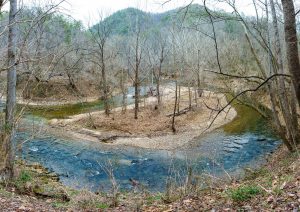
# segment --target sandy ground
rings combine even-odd
[[[133,119],[133,111],[134,105],[128,105],[127,110],[128,111],[125,115],[121,113],[122,107],[114,108],[110,117],[106,117],[102,111],[82,114],[72,116],[67,119],[60,120],[54,119],[49,122],[52,127],[62,129],[70,136],[82,140],[88,140],[98,142],[100,141],[112,146],[117,145],[133,146],[143,148],[172,150],[180,147],[190,142],[194,138],[218,128],[234,119],[236,112],[233,107],[228,107],[225,111],[219,114],[215,120],[217,112],[210,109],[214,108],[220,108],[227,104],[226,97],[222,94],[216,94],[205,90],[203,97],[198,99],[198,107],[194,107],[190,112],[176,117],[176,126],[177,132],[174,134],[171,130],[171,118],[166,116],[166,114],[171,114],[174,100],[174,87],[167,86],[163,88],[163,95],[164,109],[156,115],[158,112],[153,109],[156,102],[156,97],[151,97],[147,98],[140,103],[142,109],[138,120]],[[188,104],[188,92],[187,88],[181,88],[181,109],[185,108]],[[96,129],[91,128],[89,123],[92,119]]]

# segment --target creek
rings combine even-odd
[[[269,122],[258,113],[249,107],[235,103],[234,106],[238,114],[236,118],[230,123],[216,130],[193,139],[189,144],[173,151],[144,149],[124,146],[110,146],[106,144],[86,141],[75,141],[68,139],[63,139],[54,135],[42,135],[32,138],[30,132],[26,130],[19,130],[17,136],[17,144],[26,141],[19,152],[18,156],[29,162],[38,162],[50,170],[58,174],[62,183],[73,188],[80,189],[87,189],[93,191],[108,191],[111,187],[111,183],[107,171],[108,169],[113,171],[116,180],[121,190],[128,190],[132,189],[130,178],[137,180],[149,190],[155,192],[165,190],[167,180],[171,177],[178,183],[183,182],[189,170],[192,169],[194,174],[206,174],[220,177],[228,173],[232,175],[242,175],[245,168],[257,168],[265,162],[265,156],[275,150],[282,143],[272,131]],[[69,115],[68,108],[79,107],[77,106],[56,106],[61,108],[52,109],[43,113],[32,113],[33,109],[30,109],[25,116],[26,122],[31,123],[34,119],[36,123],[45,124],[47,118],[58,117],[52,114],[59,114],[58,118],[65,110],[65,114]],[[79,112],[93,110],[98,107],[101,102],[81,105]]]

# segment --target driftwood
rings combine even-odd
[[[181,110],[180,110],[176,113],[175,114],[176,117],[181,115],[185,114],[191,110],[195,105],[191,107],[187,107]],[[171,113],[166,115],[168,117],[172,117],[174,114],[175,113]]]

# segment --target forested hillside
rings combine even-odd
[[[198,4],[192,4],[187,7],[183,7],[161,13],[148,13],[138,9],[134,8],[129,8],[121,10],[105,18],[100,25],[103,24],[108,25],[113,35],[129,35],[135,31],[137,25],[145,29],[149,33],[157,31],[163,28],[168,28],[174,26],[183,26],[187,28],[191,28],[195,27],[200,20],[204,20],[208,19],[209,15],[205,9],[205,7]],[[216,28],[223,31],[230,33],[234,36],[238,36],[243,34],[243,30],[242,25],[238,22],[236,17],[229,13],[222,11],[210,11],[220,20],[221,24],[216,24]],[[95,30],[99,24],[90,27]],[[251,19],[251,17],[244,17],[247,19]]]

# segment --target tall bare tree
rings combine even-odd
[[[11,179],[13,176],[14,152],[13,143],[15,136],[15,120],[16,98],[16,80],[17,82],[16,67],[17,63],[16,59],[17,37],[17,27],[16,23],[17,7],[17,0],[10,0],[9,23],[8,28],[9,26],[8,39],[8,60],[7,83],[7,93],[6,108],[5,123],[3,137],[1,138],[0,161],[0,176],[5,179]]]
[[[128,72],[130,77],[133,82],[134,88],[134,101],[135,99],[134,106],[135,104],[134,111],[134,119],[138,119],[139,106],[140,98],[140,88],[142,80],[141,73],[141,68],[143,60],[145,48],[146,38],[144,31],[141,24],[140,17],[136,15],[136,22],[135,27],[131,27],[133,28],[132,38],[133,36],[132,41],[129,47],[129,51],[127,52],[128,62],[130,69],[128,69]],[[134,70],[132,74],[130,74],[130,70]]]
[[[100,23],[93,27],[90,31],[92,35],[93,41],[96,45],[98,47],[91,52],[95,53],[96,60],[92,60],[95,65],[100,66],[101,74],[101,88],[103,92],[103,97],[105,113],[107,115],[109,115],[110,111],[109,98],[109,88],[107,80],[107,74],[106,61],[108,58],[107,51],[107,45],[108,39],[111,33],[111,29],[105,21],[102,15],[100,15]]]

